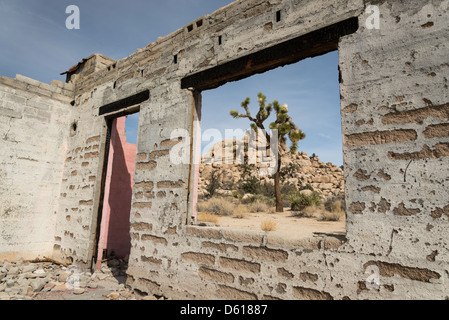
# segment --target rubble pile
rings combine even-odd
[[[125,286],[127,263],[119,259],[112,259],[102,264],[101,269],[97,270],[93,273],[73,266],[64,265],[51,260],[45,261],[27,261],[21,260],[14,262],[0,261],[0,300],[158,300],[153,296],[144,296],[131,290]]]

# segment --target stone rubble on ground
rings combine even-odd
[[[126,276],[126,272],[127,264],[122,259],[110,259],[107,264],[103,263],[101,269],[94,272],[84,271],[72,266],[66,267],[53,262],[36,262],[19,260],[15,262],[4,261],[0,261],[0,300],[49,300],[56,299],[57,296],[73,296],[81,300],[90,293],[100,290],[107,291],[102,296],[102,300],[158,300],[158,298],[151,295],[145,296],[132,291],[117,279],[125,280]]]

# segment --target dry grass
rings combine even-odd
[[[305,208],[301,211],[303,217],[310,218],[317,218],[324,209],[320,206],[317,206],[313,205]]]
[[[272,220],[265,220],[261,222],[261,229],[264,231],[275,231],[277,226],[276,222],[275,222]]]
[[[213,215],[208,213],[200,212],[202,213],[198,213],[197,217],[198,221],[204,222],[208,222],[217,224],[218,222],[219,217],[217,215]]]
[[[236,206],[234,211],[233,218],[239,219],[243,219],[247,217],[248,213],[248,208],[244,205],[240,204]]]
[[[197,211],[198,213],[202,212],[206,212],[207,210],[207,202],[205,202],[201,201],[197,203]]]
[[[213,198],[207,201],[197,203],[197,211],[199,212],[208,213],[213,215],[224,216],[229,216],[234,214],[235,206],[236,205],[232,203],[225,199],[221,198]]]
[[[266,214],[269,212],[274,212],[274,207],[262,201],[256,201],[246,204],[242,204],[238,200],[231,198],[213,198],[204,201],[200,201],[197,206],[198,211],[197,222],[210,223],[217,226],[226,227],[248,228],[252,230],[262,230],[265,232],[275,231],[289,234],[294,232],[290,224],[294,225],[288,212],[284,215]],[[331,228],[335,222],[340,229],[340,225],[336,222],[344,220],[345,212],[341,207],[341,203],[332,201],[328,201],[327,205],[309,206],[298,212],[290,212],[293,216],[299,217],[310,218],[310,220],[298,220],[298,223],[313,224],[313,228],[320,229],[316,225],[316,221],[322,221],[323,228]],[[238,222],[237,219],[246,219]]]
[[[345,214],[345,213],[341,208],[341,201],[336,201],[331,204],[331,209],[330,211],[324,210],[322,211],[320,216],[319,219],[321,221],[339,221]]]
[[[344,215],[344,211],[341,210],[332,212],[325,210],[321,212],[319,217],[318,218],[319,221],[339,221]]]
[[[248,213],[248,208],[244,205],[236,205],[224,199],[219,199],[219,201],[215,201],[218,199],[214,199],[216,200],[198,203],[197,207],[198,213],[197,220],[203,222],[209,222],[217,224],[220,216],[232,216],[233,218],[240,219],[246,218]]]
[[[224,198],[212,198],[206,201],[202,201],[197,203],[197,211],[200,213],[207,213],[212,215],[223,216],[232,216],[239,219],[245,218],[248,213],[260,213],[264,212],[269,213],[274,213],[275,208],[263,201],[257,200],[253,202],[246,204],[235,204],[232,200]]]
[[[342,211],[341,206],[342,208],[342,204],[341,201],[337,200],[338,201],[334,201],[331,205],[331,211],[333,212],[337,212]]]
[[[331,204],[331,211],[325,209],[324,205],[317,206],[315,205],[309,206],[305,208],[301,211],[301,216],[308,218],[315,218],[319,221],[339,221],[343,216],[344,218],[345,212],[341,208],[341,201],[336,201]]]
[[[274,208],[270,206],[266,203],[259,200],[257,200],[253,202],[248,204],[247,205],[249,212],[254,213],[265,212],[269,212],[274,209]]]

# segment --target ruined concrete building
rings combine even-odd
[[[14,79],[0,77],[0,233],[0,259],[48,257],[86,268],[95,267],[98,252],[112,122],[117,117],[140,111],[139,127],[129,224],[130,250],[127,283],[133,288],[178,299],[424,299],[428,298],[443,299],[449,297],[449,121],[449,23],[449,0],[371,0],[240,0],[195,21],[123,59],[115,61],[96,53],[67,71],[67,82],[46,84],[21,76]],[[194,160],[197,128],[192,125],[201,115],[201,92],[258,73],[336,50],[339,54],[341,105],[347,213],[347,233],[344,239],[325,235],[290,242],[274,233],[242,231],[194,225],[191,218],[197,165],[170,163],[169,153],[181,140],[170,136],[176,128],[186,129],[193,134],[190,142],[190,158]],[[367,10],[369,3],[379,9],[379,28],[373,27],[372,20],[376,10]]]

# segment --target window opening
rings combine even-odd
[[[346,231],[345,218],[343,163],[338,62],[338,50],[332,52],[269,71],[210,90],[201,91],[201,163],[199,167],[198,198],[193,211],[197,224],[252,230],[277,231],[287,238],[312,237],[317,233],[344,235]],[[248,119],[233,119],[229,113],[233,109],[244,115],[245,111],[240,105],[248,96],[250,100],[249,109],[254,118],[259,108],[257,95],[260,91],[267,97],[266,105],[277,99],[281,105],[287,104],[288,112],[297,126],[306,134],[306,138],[298,142],[298,153],[283,152],[280,174],[284,212],[280,213],[275,212],[274,182],[271,176],[259,174],[266,164],[248,162],[248,147],[250,123]],[[243,163],[237,164],[238,150],[244,146]],[[264,124],[268,131],[270,122],[274,120],[271,116]],[[280,148],[288,148],[290,142]]]

